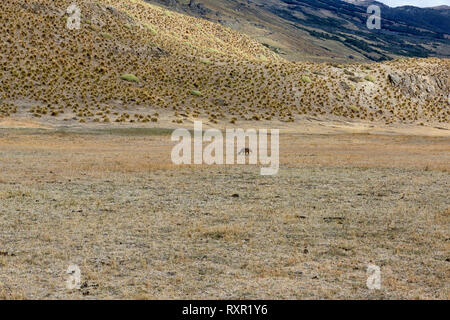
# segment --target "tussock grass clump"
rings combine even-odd
[[[354,112],[359,112],[360,110],[360,108],[354,105],[351,105],[347,106],[347,108]]]
[[[113,37],[110,33],[106,32],[103,32],[100,34],[103,38],[108,40],[113,39]]]
[[[202,59],[201,62],[203,64],[207,65],[211,65],[214,63],[209,60],[207,59]]]
[[[147,23],[145,23],[143,24],[146,29],[153,35],[155,36],[158,33],[154,26],[151,25]]]
[[[218,49],[212,48],[207,48],[206,51],[210,53],[219,54],[220,54],[220,51]]]

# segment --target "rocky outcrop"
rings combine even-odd
[[[402,80],[401,81],[401,77],[397,74],[393,73],[394,74],[390,74],[389,73],[388,78],[392,85],[397,86],[399,86],[400,85]]]
[[[400,74],[396,73],[392,73],[388,75],[388,79],[391,84],[396,87],[399,87],[405,92],[412,96],[418,97],[428,95],[445,94],[445,93],[449,94],[448,91],[449,86],[448,79],[449,78],[445,79],[439,76],[431,76],[419,75],[410,73]]]

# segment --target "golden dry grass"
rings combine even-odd
[[[170,164],[170,152],[173,145],[168,136],[155,134],[108,134],[101,131],[72,133],[31,129],[1,130],[0,144],[0,299],[103,298],[185,299],[248,298],[289,299],[345,298],[364,299],[449,299],[449,203],[448,197],[450,141],[445,137],[358,135],[350,134],[328,135],[282,134],[281,139],[281,168],[278,176],[262,177],[255,166],[228,166],[222,167],[192,166],[176,167]],[[380,265],[382,272],[382,291],[369,291],[366,286],[366,268],[369,263]],[[69,291],[65,288],[66,270],[71,263],[79,265],[82,272],[82,290]]]

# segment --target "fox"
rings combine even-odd
[[[240,152],[237,154],[240,155],[245,154],[246,156],[251,154],[252,152],[253,151],[249,148],[242,148]]]

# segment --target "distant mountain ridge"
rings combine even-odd
[[[217,22],[250,35],[278,53],[292,60],[335,61],[341,60],[374,61],[389,60],[396,57],[450,57],[450,7],[444,6],[429,8],[422,8],[407,6],[392,8],[380,2],[367,0],[203,0],[147,0],[185,13]],[[381,30],[368,30],[366,23],[368,18],[367,7],[373,3],[381,7],[382,26]]]
[[[382,16],[384,19],[406,23],[406,25],[421,28],[427,28],[432,31],[450,34],[450,6],[439,6],[435,7],[421,8],[414,6],[402,6],[393,8],[377,1],[369,1],[363,0],[358,6],[367,6],[373,4],[380,6],[382,10]],[[348,0],[343,1],[348,2]]]

